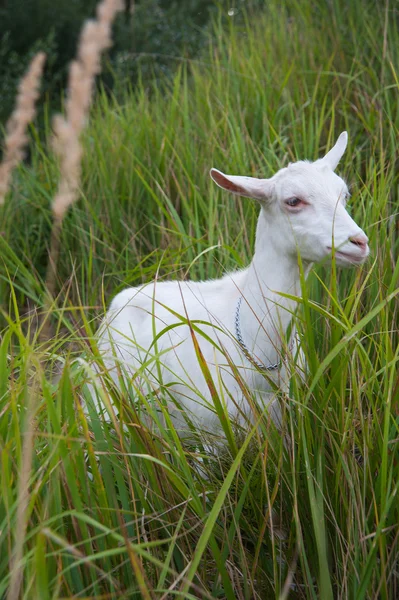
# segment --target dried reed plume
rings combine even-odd
[[[104,0],[97,8],[97,20],[87,21],[82,30],[79,43],[77,59],[71,63],[69,73],[68,93],[65,118],[61,116],[55,117],[53,123],[55,136],[54,145],[60,159],[61,177],[58,190],[52,205],[53,214],[55,219],[62,220],[68,208],[77,199],[80,177],[82,150],[79,138],[88,116],[93,93],[95,77],[101,70],[101,52],[111,46],[111,26],[116,13],[123,8],[120,0]]]
[[[49,260],[46,279],[46,286],[48,294],[48,303],[52,301],[56,287],[56,270],[60,247],[60,239],[62,222],[68,209],[77,199],[80,185],[82,150],[80,137],[88,117],[93,94],[95,77],[101,70],[101,54],[104,50],[112,45],[111,34],[111,26],[117,12],[123,9],[122,0],[104,0],[97,6],[97,19],[88,21],[84,25],[80,36],[77,57],[70,65],[65,117],[60,115],[53,119],[54,135],[54,147],[60,162],[60,180],[57,192],[52,203],[53,223],[49,254]],[[42,339],[48,339],[50,334],[48,322],[42,331]]]
[[[31,62],[27,72],[19,84],[16,106],[6,126],[6,137],[4,143],[4,154],[2,163],[0,167],[0,206],[4,203],[5,196],[9,188],[12,171],[24,157],[24,148],[28,141],[26,131],[29,124],[35,116],[35,103],[39,95],[39,89],[46,56],[42,51],[36,55]],[[21,469],[19,473],[17,513],[17,534],[12,558],[10,562],[11,572],[9,590],[7,596],[8,600],[18,600],[22,578],[22,571],[21,564],[26,531],[29,500],[29,482],[31,474],[31,470],[33,451],[34,423],[33,417],[34,405],[33,399],[35,391],[31,389],[31,394],[28,398],[27,406],[26,429],[23,440]]]
[[[26,73],[19,84],[16,102],[16,106],[6,126],[6,137],[4,143],[4,152],[2,164],[0,166],[0,205],[4,204],[5,196],[9,188],[12,171],[24,157],[24,148],[28,141],[26,131],[29,124],[33,119],[36,112],[35,107],[35,103],[39,95],[40,83],[46,56],[43,52],[39,52],[32,60]]]

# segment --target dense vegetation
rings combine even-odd
[[[271,0],[256,16],[242,21],[215,19],[212,35],[200,58],[180,65],[172,79],[159,80],[151,86],[141,84],[116,100],[106,92],[99,92],[85,137],[84,174],[80,201],[73,206],[64,224],[58,275],[58,296],[51,312],[55,335],[49,345],[40,342],[37,324],[43,302],[50,224],[49,204],[59,176],[55,159],[34,128],[29,163],[18,169],[12,191],[0,213],[0,272],[2,325],[0,346],[0,597],[5,596],[9,581],[9,556],[18,545],[23,545],[23,598],[228,598],[390,599],[399,597],[399,505],[397,500],[399,481],[398,211],[399,45],[396,7],[363,1],[316,3]],[[222,452],[211,453],[212,442],[204,432],[194,431],[195,443],[181,442],[164,408],[168,390],[149,391],[138,398],[128,391],[115,392],[105,375],[98,379],[105,403],[111,397],[120,409],[112,424],[81,408],[84,380],[93,379],[93,360],[101,367],[92,334],[110,297],[121,288],[158,277],[216,278],[229,269],[248,264],[258,209],[251,201],[227,196],[211,184],[207,173],[211,165],[231,173],[268,176],[292,159],[318,157],[345,128],[349,133],[349,147],[339,169],[351,184],[350,211],[369,236],[372,256],[361,270],[343,271],[321,265],[311,275],[298,302],[297,324],[309,365],[305,383],[293,377],[285,421],[293,443],[289,452],[259,406],[256,426],[240,432],[219,409],[219,417],[232,433]],[[18,488],[18,476],[26,470],[29,475],[29,499],[23,518],[28,522],[27,534],[15,515],[24,491]],[[139,417],[143,409],[157,424],[151,431]]]
[[[140,1],[124,0],[125,11],[117,17],[113,30],[114,45],[105,58],[101,80],[108,90],[113,89],[116,94],[125,87],[136,83],[139,72],[144,79],[171,75],[182,58],[195,56],[204,43],[210,16],[218,9],[215,0],[150,0]],[[80,29],[84,20],[93,16],[98,0],[0,0],[0,119],[4,120],[12,108],[17,84],[34,53],[43,50],[48,54],[42,95],[56,108],[60,103],[60,91],[65,84],[68,65],[74,56]],[[253,0],[249,4],[257,4]]]

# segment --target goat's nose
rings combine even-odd
[[[349,240],[351,243],[357,246],[364,252],[367,248],[368,242],[368,238],[364,233],[360,233],[360,234],[350,237]]]

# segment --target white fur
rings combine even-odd
[[[214,345],[198,332],[193,331],[211,374],[214,386],[233,418],[247,412],[248,404],[226,357],[237,367],[244,383],[267,405],[272,397],[269,376],[282,390],[287,390],[289,375],[283,362],[281,368],[267,373],[268,377],[257,371],[243,353],[235,337],[234,319],[238,298],[242,295],[240,322],[243,339],[256,360],[266,365],[278,362],[287,347],[285,336],[297,303],[282,297],[281,293],[300,296],[298,252],[308,273],[311,263],[327,258],[335,246],[337,265],[359,264],[365,260],[369,252],[366,236],[346,211],[347,185],[334,171],[346,147],[347,135],[345,131],[325,157],[315,162],[300,161],[280,170],[270,180],[225,175],[212,168],[211,175],[218,185],[236,194],[256,198],[261,205],[256,235],[255,252],[248,268],[225,275],[222,279],[202,282],[153,282],[143,286],[124,290],[113,299],[99,332],[99,345],[107,367],[117,383],[117,365],[121,365],[133,388],[164,385],[190,417],[205,427],[212,428],[217,421],[211,394],[195,350],[192,332],[184,319],[206,322],[195,325],[216,344]],[[303,202],[297,207],[289,207],[285,201],[297,197]],[[154,336],[170,325],[177,325],[159,337],[153,346]],[[155,359],[156,352],[161,362],[157,368]],[[170,409],[175,415],[178,411],[175,407]],[[140,366],[149,361],[145,370]]]

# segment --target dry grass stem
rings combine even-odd
[[[97,7],[97,20],[91,20],[86,22],[82,30],[79,43],[77,57],[70,65],[65,117],[60,115],[56,116],[53,121],[54,135],[54,147],[60,161],[60,180],[57,192],[52,203],[52,209],[54,221],[51,236],[48,265],[46,279],[46,287],[48,295],[45,313],[49,312],[56,288],[56,271],[60,248],[60,239],[63,219],[68,209],[77,199],[80,185],[82,150],[80,137],[88,117],[93,95],[95,77],[101,70],[101,53],[112,44],[111,35],[111,26],[117,12],[123,9],[122,0],[103,0]],[[43,326],[41,334],[41,339],[50,339],[50,327],[48,319]]]
[[[95,77],[101,70],[101,53],[107,48],[111,46],[111,26],[117,12],[123,9],[121,0],[104,0],[97,8],[97,20],[87,21],[83,27],[80,38],[77,59],[71,63],[69,74],[68,95],[66,105],[66,117],[58,116],[54,118],[54,146],[60,160],[61,177],[58,190],[52,205],[52,209],[55,220],[62,220],[69,207],[77,198],[80,180],[82,150],[80,142],[80,135],[83,130],[87,120],[93,94]]]
[[[13,553],[10,563],[10,572],[11,574],[7,597],[7,600],[18,600],[20,597],[20,591],[24,568],[23,555],[26,532],[28,524],[28,512],[30,496],[30,481],[34,451],[35,423],[35,411],[37,392],[37,386],[35,382],[31,387],[27,401],[25,422],[26,424],[23,434],[21,465],[18,476],[18,493],[16,521],[15,539]]]
[[[0,166],[0,206],[4,203],[5,197],[10,185],[11,175],[13,170],[23,158],[24,154],[24,148],[28,141],[26,131],[29,124],[33,119],[36,112],[35,107],[35,103],[39,95],[39,91],[42,74],[46,56],[42,51],[33,58],[25,75],[22,79],[19,85],[16,106],[6,126],[6,137],[4,143],[4,154],[2,163]]]

